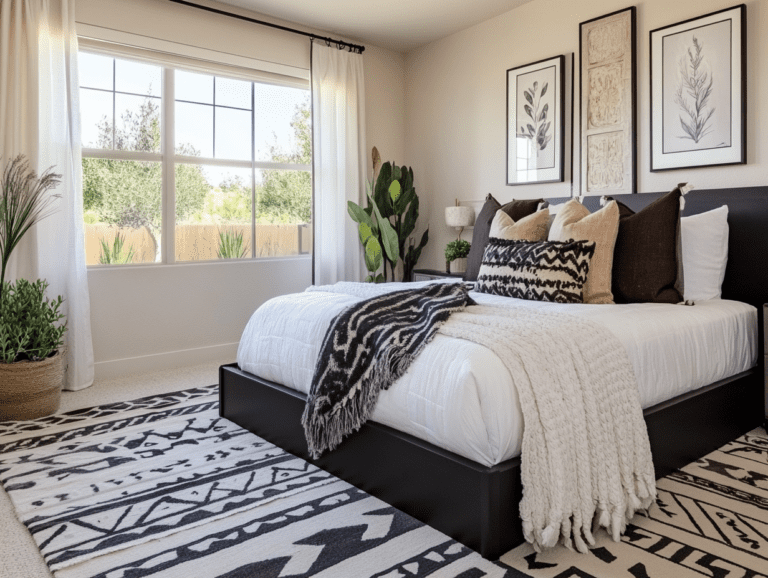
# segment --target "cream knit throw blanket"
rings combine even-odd
[[[507,367],[517,387],[524,423],[521,461],[523,492],[520,510],[525,538],[537,551],[561,543],[584,553],[594,543],[593,530],[602,525],[617,542],[636,510],[649,508],[656,498],[655,478],[649,443],[633,370],[624,347],[610,330],[592,321],[552,310],[534,309],[511,301],[509,306],[475,305],[455,313],[439,328],[438,333],[478,343],[492,350]],[[389,291],[408,288],[409,284],[394,283],[382,284],[338,283],[332,286],[310,287],[309,291],[327,291],[367,298]]]
[[[623,346],[607,328],[585,319],[550,310],[537,310],[521,306],[502,307],[477,305],[455,314],[438,330],[442,334],[475,342],[492,350],[507,367],[517,387],[523,415],[522,470],[523,496],[520,507],[524,536],[538,550],[556,545],[559,540],[568,547],[585,553],[594,542],[593,531],[599,526],[605,527],[616,542],[637,509],[646,509],[655,501],[656,487],[648,437],[632,367]]]

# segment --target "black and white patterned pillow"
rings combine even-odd
[[[539,242],[506,240],[491,238],[484,252],[475,290],[481,292],[523,299],[564,303],[583,303],[583,288],[587,278],[590,260],[595,250],[595,242],[569,240],[565,242],[545,241]]]

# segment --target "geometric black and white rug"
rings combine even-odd
[[[719,578],[765,578],[768,574],[768,437],[761,427],[656,482],[659,500],[650,510],[648,518],[637,514],[619,543],[614,542],[601,531],[595,548],[588,555],[582,555],[557,547],[537,555],[527,543],[502,556],[502,561],[536,578],[596,577],[657,578],[699,578],[703,576]]]
[[[398,578],[408,576],[513,578],[522,574],[502,564],[490,562],[439,532],[218,416],[218,385],[83,409],[33,421],[0,423],[0,482],[10,497],[18,518],[26,525],[56,578],[214,578],[305,576]]]
[[[73,411],[33,421],[0,423],[0,482],[10,496],[17,515],[31,532],[48,566],[57,578],[248,578],[307,577],[554,578],[700,578],[768,578],[768,436],[759,428],[658,482],[659,499],[647,518],[637,514],[618,544],[599,531],[596,547],[584,556],[559,546],[537,555],[527,543],[511,551],[498,562],[491,562],[441,533],[218,416],[218,385]]]

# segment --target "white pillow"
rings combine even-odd
[[[684,300],[700,301],[720,298],[727,263],[729,226],[727,222],[728,206],[724,206],[704,213],[681,218],[681,239],[683,262],[684,286]]]

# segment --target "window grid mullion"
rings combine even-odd
[[[163,67],[163,114],[161,118],[161,131],[163,142],[162,148],[163,152],[163,192],[162,196],[163,206],[162,244],[164,248],[163,263],[175,264],[175,243],[176,239],[175,206],[175,164],[174,160],[175,152],[175,75],[172,68]]]
[[[251,243],[252,253],[251,259],[256,259],[256,205],[255,182],[255,173],[256,169],[255,164],[255,85],[251,81],[251,171],[252,179],[251,183],[252,203],[252,213],[251,217],[252,231]]]

